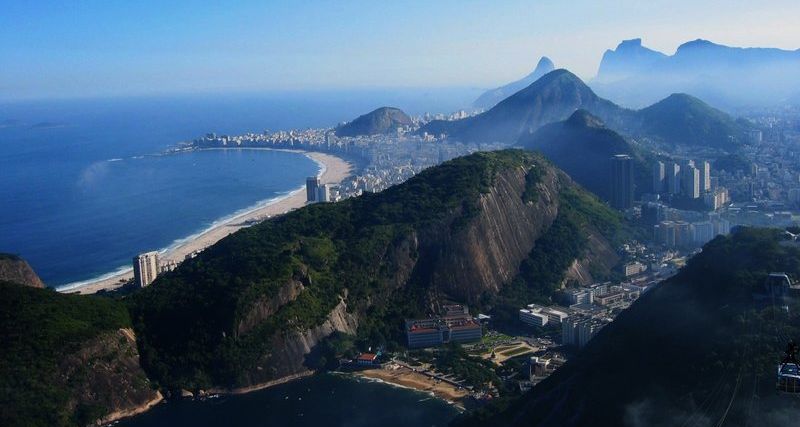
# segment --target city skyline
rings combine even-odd
[[[602,53],[624,40],[641,37],[646,46],[670,54],[683,42],[702,37],[722,44],[747,47],[764,46],[796,50],[800,32],[791,20],[800,13],[800,4],[783,0],[753,11],[753,2],[734,2],[722,8],[708,2],[651,2],[644,6],[628,0],[612,6],[575,2],[566,5],[541,2],[512,1],[501,4],[448,2],[377,5],[361,2],[313,3],[306,7],[273,3],[242,2],[234,6],[200,4],[163,5],[147,2],[119,5],[98,2],[78,5],[11,2],[0,19],[0,51],[5,63],[0,69],[0,100],[217,92],[425,87],[450,87],[489,88],[515,80],[530,72],[541,56],[549,56],[559,68],[568,68],[584,79],[594,78]]]

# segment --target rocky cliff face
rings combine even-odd
[[[97,415],[103,415],[95,422],[99,425],[142,412],[162,399],[161,394],[153,388],[147,376],[140,366],[135,334],[131,329],[127,328],[104,333],[84,343],[79,350],[64,357],[59,367],[59,380],[71,391],[67,406],[69,411],[74,413],[80,411],[86,412],[97,411]]]
[[[357,331],[358,321],[358,316],[347,312],[347,305],[343,299],[329,314],[322,324],[304,331],[289,330],[284,331],[273,337],[272,346],[276,351],[264,356],[264,364],[257,371],[250,374],[248,380],[249,384],[256,384],[282,377],[312,372],[306,364],[306,356],[310,354],[322,340],[337,332],[354,335]]]
[[[491,189],[480,197],[478,214],[462,231],[454,233],[440,233],[431,237],[423,250],[438,258],[430,280],[432,286],[441,290],[453,298],[469,303],[475,303],[483,292],[496,293],[517,274],[519,265],[535,245],[536,240],[553,222],[558,212],[558,195],[564,175],[560,176],[552,169],[545,169],[540,182],[536,185],[538,197],[535,202],[526,203],[521,196],[525,190],[527,170],[519,167],[498,174]]]
[[[0,253],[0,280],[4,280],[29,286],[39,288],[45,288],[44,284],[38,276],[24,259],[14,255]]]

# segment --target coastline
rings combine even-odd
[[[212,245],[232,233],[268,218],[283,214],[306,205],[305,186],[303,185],[286,194],[259,202],[257,205],[233,216],[214,222],[209,228],[191,236],[178,240],[169,247],[159,251],[159,257],[165,261],[182,262],[186,256]],[[211,148],[207,150],[227,150],[231,149],[248,150],[266,150],[291,152],[303,154],[319,165],[320,169],[318,175],[324,184],[337,184],[350,175],[353,167],[350,163],[338,157],[325,153],[296,150],[248,147],[233,147],[231,148]],[[115,290],[134,277],[132,268],[125,269],[112,272],[90,281],[68,284],[56,289],[60,292],[86,294],[92,294],[104,290]]]
[[[132,417],[148,411],[153,407],[164,401],[163,395],[158,391],[156,391],[156,397],[151,400],[140,405],[132,408],[118,410],[110,413],[95,422],[96,425],[108,425],[125,418]]]
[[[470,395],[466,390],[456,388],[449,384],[434,381],[430,378],[399,365],[390,365],[386,368],[380,368],[364,370],[352,373],[352,375],[366,380],[379,382],[393,386],[409,389],[429,394],[436,398],[443,400],[463,411],[465,410],[464,399]]]

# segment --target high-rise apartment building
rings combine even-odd
[[[154,251],[150,251],[139,255],[133,258],[134,281],[137,286],[144,287],[152,283],[159,273],[159,267],[158,252]]]
[[[681,189],[683,194],[687,197],[694,199],[700,198],[700,170],[692,165],[681,166]]]
[[[316,202],[318,199],[318,193],[320,185],[320,181],[319,177],[313,176],[315,177],[308,177],[306,181],[307,202]]]
[[[666,188],[666,170],[665,165],[662,161],[658,161],[654,164],[653,173],[653,193],[658,194],[665,192]]]
[[[628,209],[633,206],[634,191],[633,176],[633,162],[631,156],[620,154],[611,158],[611,203],[612,207],[622,210]]]
[[[711,187],[710,164],[708,161],[701,162],[699,167],[700,173],[700,192],[703,193],[710,191],[712,186]]]
[[[680,193],[680,173],[681,167],[676,163],[672,163],[667,166],[666,175],[667,192],[674,195]]]

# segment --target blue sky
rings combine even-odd
[[[528,73],[542,54],[551,57],[558,67],[568,68],[584,78],[592,78],[604,50],[627,38],[642,37],[645,45],[671,54],[681,42],[701,37],[730,45],[800,48],[800,1],[701,1],[697,0],[547,1],[273,1],[189,2],[155,1],[34,1],[0,0],[0,99],[51,98],[233,91],[253,91],[387,87],[492,87],[518,78]]]

